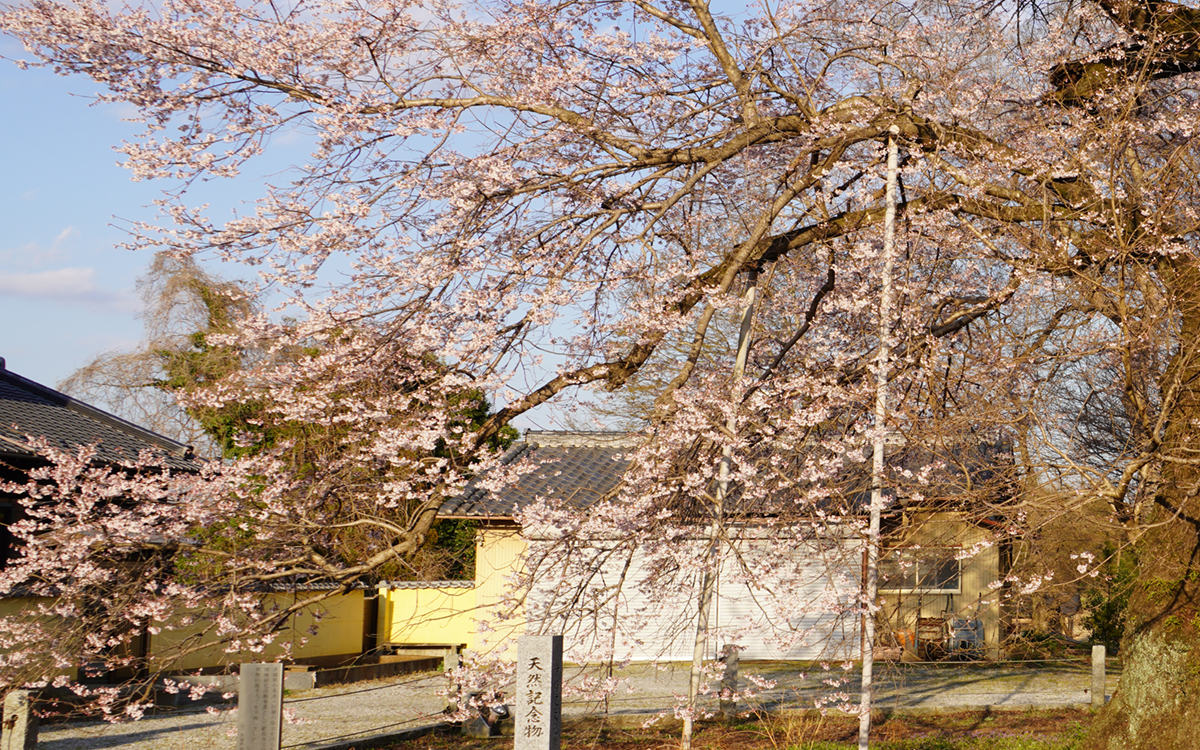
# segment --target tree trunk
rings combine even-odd
[[[1139,577],[1128,608],[1128,623],[1121,650],[1123,670],[1118,691],[1094,724],[1086,746],[1090,750],[1163,750],[1200,748],[1200,496],[1200,462],[1200,439],[1200,268],[1192,261],[1182,259],[1159,269],[1178,306],[1181,323],[1179,344],[1162,382],[1163,407],[1168,413],[1160,451],[1165,460],[1155,506],[1146,520],[1151,526],[1139,542]]]

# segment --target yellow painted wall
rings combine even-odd
[[[446,587],[442,588],[380,588],[379,629],[380,643],[407,644],[441,644],[474,646],[476,625],[476,589],[468,587]]]
[[[49,599],[41,599],[34,597],[6,597],[0,599],[0,617],[6,618],[19,616],[29,612],[33,612],[40,601],[49,602]]]
[[[296,661],[361,653],[364,633],[364,592],[359,590],[333,596],[296,615],[288,627],[280,632],[272,644],[259,653],[246,650],[227,652],[219,645],[211,645],[216,638],[211,617],[198,612],[196,622],[184,627],[172,628],[170,623],[155,623],[162,631],[151,636],[151,653],[158,658],[158,665],[170,671],[187,671],[252,661],[271,661],[281,657],[285,643],[292,642],[291,658]],[[266,594],[267,603],[283,607],[312,596],[315,592]],[[181,658],[175,658],[173,651],[186,642],[187,646],[198,645],[202,648]]]
[[[0,601],[0,619],[12,619],[17,621],[30,622],[30,617],[34,620],[41,620],[43,616],[37,614],[37,608],[39,604],[49,604],[54,601],[48,598],[30,597],[2,597]],[[77,668],[51,670],[53,675],[65,675],[74,680],[78,678],[79,669]]]
[[[520,570],[527,544],[514,527],[485,527],[479,531],[476,540],[476,588],[381,588],[379,633],[381,642],[400,644],[466,644],[467,648],[478,653],[510,656],[515,654],[515,638],[525,630],[518,606],[515,617],[504,617],[510,608],[503,601],[509,576]]]
[[[480,653],[515,658],[517,637],[523,634],[525,625],[519,606],[513,609],[510,603],[504,603],[509,578],[523,568],[527,542],[516,529],[484,527],[477,538],[476,573],[476,606],[479,611],[478,619],[485,623],[485,629],[478,631],[471,648]]]

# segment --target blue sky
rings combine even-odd
[[[0,126],[0,259],[0,316],[5,322],[0,339],[0,352],[11,370],[52,387],[103,351],[133,348],[142,339],[141,302],[134,286],[153,258],[150,251],[136,252],[116,247],[128,238],[124,228],[130,221],[154,219],[156,211],[151,204],[165,186],[156,182],[134,182],[113,147],[139,133],[139,125],[123,120],[133,114],[128,105],[93,105],[96,86],[90,79],[58,76],[46,68],[19,69],[8,60],[32,57],[9,37],[0,37],[0,75],[0,96],[6,105]],[[230,208],[259,195],[253,176],[203,185],[194,200],[214,204],[214,216],[228,215]],[[275,144],[262,168],[277,170],[290,158],[301,159],[307,150],[300,144]],[[212,269],[223,277],[247,275],[237,268],[219,267]]]
[[[59,77],[47,69],[20,70],[9,61],[0,59],[0,96],[7,105],[0,121],[0,253],[0,352],[11,371],[52,387],[103,351],[134,348],[142,338],[141,303],[134,284],[150,263],[152,254],[116,248],[128,237],[121,227],[130,221],[154,218],[152,203],[160,194],[160,184],[132,181],[112,147],[138,133],[138,125],[121,120],[130,110],[114,105],[89,106],[96,88],[89,79]],[[251,178],[208,185],[201,200],[229,208],[258,195]],[[304,144],[275,144],[264,170],[279,170],[289,157],[303,160]],[[13,40],[0,36],[0,57],[28,57]],[[520,419],[521,427],[542,426],[547,416]],[[246,274],[235,268],[217,266],[213,270],[227,277]]]
[[[151,217],[154,211],[144,208],[157,194],[153,184],[132,182],[111,147],[135,131],[115,107],[88,107],[89,99],[70,94],[93,92],[88,81],[65,79],[43,69],[22,71],[0,59],[0,95],[7,104],[0,125],[0,277],[0,316],[5,320],[0,350],[11,370],[52,386],[102,350],[135,345],[141,335],[140,306],[133,283],[149,261],[149,256],[116,249],[124,233],[114,225],[114,216],[132,219]],[[22,50],[9,39],[0,37],[0,56],[22,56]]]
[[[10,60],[31,57],[9,37],[0,36],[0,61],[0,96],[7,106],[0,120],[0,251],[0,316],[5,322],[0,335],[0,352],[11,371],[53,387],[103,351],[134,348],[142,338],[141,303],[134,286],[153,258],[150,251],[135,252],[116,247],[128,238],[123,228],[129,221],[154,219],[156,212],[152,205],[164,186],[154,182],[133,182],[113,147],[139,133],[139,125],[122,120],[133,113],[126,105],[92,105],[97,87],[90,79],[58,76],[46,68],[18,69]],[[228,217],[230,209],[259,195],[259,182],[252,175],[202,186],[189,201],[214,204],[213,218]],[[307,151],[302,138],[285,139],[273,141],[259,173],[276,175],[289,163],[303,162]],[[520,427],[551,427],[555,421],[549,414],[523,416]],[[219,266],[211,269],[225,277],[248,276],[245,270]]]

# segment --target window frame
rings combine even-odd
[[[879,558],[879,578],[878,591],[882,593],[948,595],[957,595],[962,593],[963,561],[957,556],[962,548],[958,546],[939,546],[907,545],[886,547],[882,549],[883,554]],[[954,586],[922,587],[922,565],[930,566],[929,556],[922,560],[921,552],[945,552],[937,556],[931,567],[938,568],[950,563],[954,564],[955,572],[953,578]],[[891,563],[894,569],[899,570],[898,565],[904,557],[912,559],[912,585],[907,585],[909,576],[904,574],[897,586],[889,586],[883,579],[884,566]]]

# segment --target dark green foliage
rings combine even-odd
[[[1118,551],[1112,543],[1105,543],[1102,552],[1102,562],[1095,586],[1083,593],[1081,600],[1087,614],[1083,621],[1085,626],[1091,629],[1093,643],[1104,644],[1110,654],[1117,654],[1126,626],[1126,612],[1130,594],[1137,577],[1137,560],[1133,550],[1127,549]]]
[[[436,538],[431,546],[439,558],[445,561],[444,580],[474,580],[476,569],[476,536],[480,526],[479,522],[465,519],[446,519],[438,521],[435,527]]]

